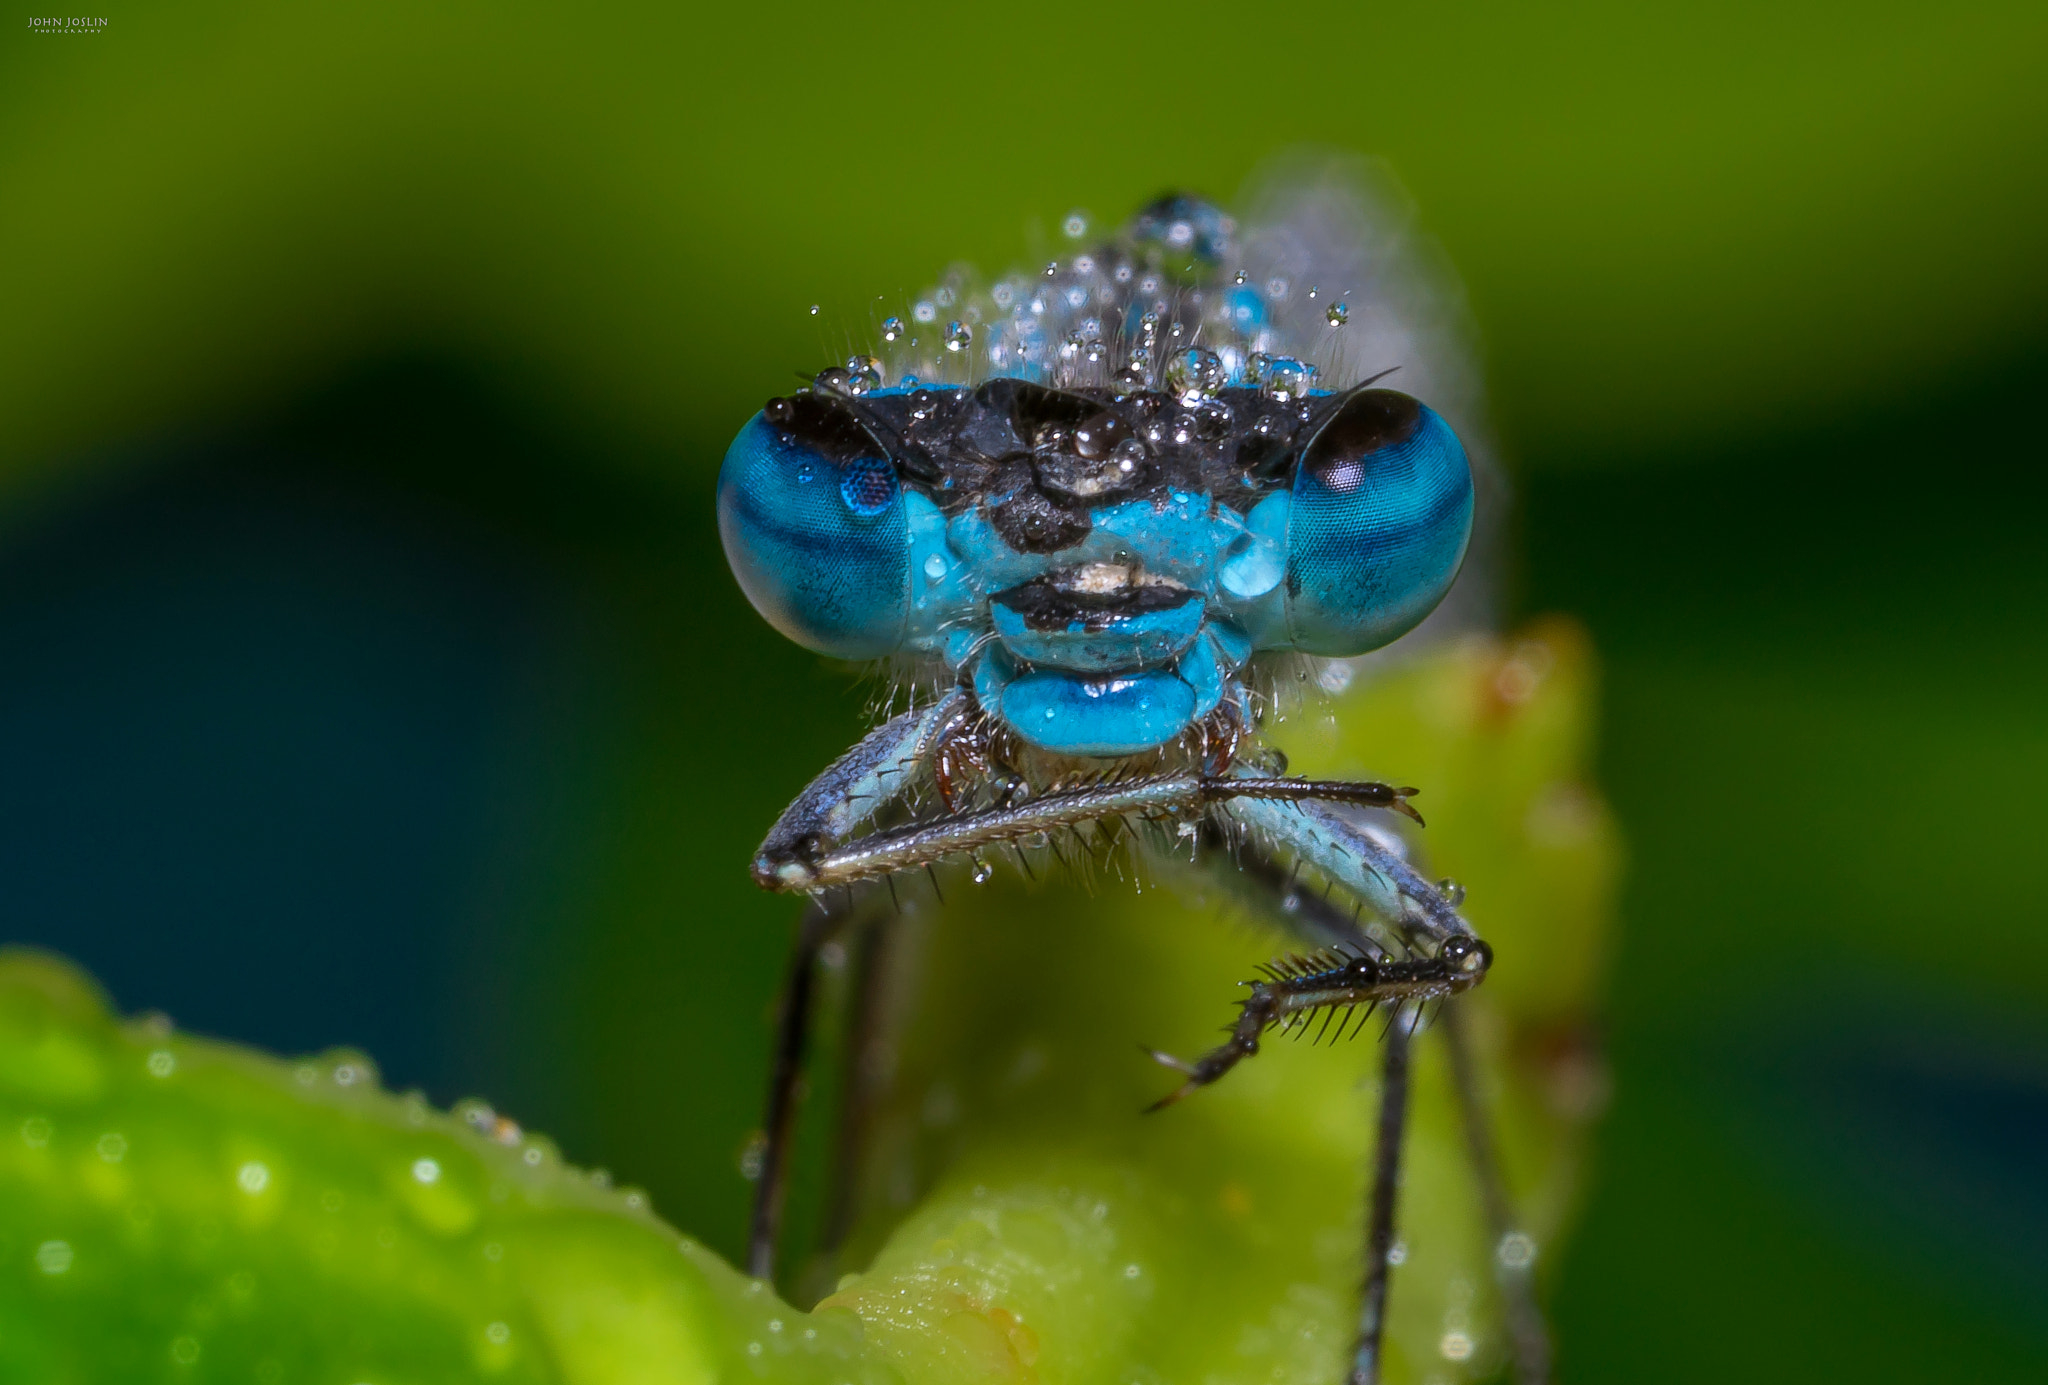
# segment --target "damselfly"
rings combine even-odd
[[[1443,283],[1388,202],[1320,169],[1274,180],[1239,221],[1197,197],[1164,196],[1107,238],[1070,218],[1067,251],[1039,271],[983,282],[963,270],[876,327],[881,342],[768,403],[737,435],[720,474],[717,511],[729,562],[755,608],[792,640],[842,660],[885,660],[908,703],[812,782],[775,824],[752,865],[761,886],[811,896],[788,976],[753,1222],[750,1270],[772,1278],[816,965],[866,900],[895,896],[899,876],[962,860],[980,880],[1003,859],[1060,861],[1125,842],[1220,868],[1290,906],[1273,912],[1305,945],[1252,983],[1224,1043],[1195,1058],[1151,1055],[1180,1076],[1155,1111],[1223,1077],[1275,1029],[1383,1018],[1384,1072],[1352,1380],[1378,1380],[1412,1035],[1439,1009],[1457,1047],[1456,997],[1484,980],[1493,955],[1463,915],[1461,891],[1418,870],[1412,786],[1295,778],[1260,730],[1307,661],[1348,659],[1486,618],[1483,572],[1452,586],[1493,506],[1474,378]],[[1522,1276],[1505,1279],[1514,1359],[1523,1380],[1545,1376],[1549,1350]],[[1499,1189],[1484,1130],[1474,1126],[1481,1186]],[[1333,887],[1320,898],[1291,888],[1305,870]],[[1494,1196],[1495,1234],[1513,1236],[1512,1212]]]

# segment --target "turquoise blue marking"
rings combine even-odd
[[[1022,736],[1052,751],[1074,755],[1115,756],[1141,753],[1169,741],[1193,721],[1196,692],[1174,673],[1161,670],[1095,680],[1059,672],[1035,672],[1021,676],[1001,689],[998,715]]]

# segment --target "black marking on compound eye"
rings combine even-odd
[[[1364,389],[1348,395],[1319,428],[1302,453],[1302,461],[1318,479],[1339,489],[1350,489],[1339,472],[1356,465],[1365,456],[1408,439],[1420,421],[1420,405],[1414,398],[1394,390]]]
[[[767,421],[835,466],[843,466],[861,457],[890,456],[890,451],[845,403],[828,395],[807,392],[769,401],[763,412]]]
[[[1031,630],[1061,631],[1078,622],[1091,632],[1103,630],[1117,619],[1177,608],[1198,597],[1192,589],[1160,583],[1134,583],[1114,590],[1098,592],[1077,590],[1069,584],[1068,574],[1052,574],[991,594],[989,600],[1016,612]]]

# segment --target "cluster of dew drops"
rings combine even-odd
[[[1217,396],[1229,387],[1255,387],[1279,402],[1298,400],[1338,372],[1337,332],[1351,319],[1349,305],[1315,284],[1299,285],[1284,271],[1254,276],[1237,241],[1235,222],[1210,205],[1185,198],[1147,210],[1106,243],[1090,250],[1090,223],[1082,213],[1069,214],[1061,229],[1073,252],[1034,274],[1016,273],[986,284],[967,267],[956,267],[902,315],[881,317],[878,354],[856,354],[819,377],[820,384],[853,398],[889,386],[968,385],[999,375],[1067,389],[1107,389],[1119,395],[1163,391],[1190,408],[1218,409]]]

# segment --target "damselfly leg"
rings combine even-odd
[[[846,1162],[859,1157],[880,999],[872,953],[886,926],[862,915],[888,916],[897,874],[1111,820],[1155,824],[1159,841],[1204,855],[1312,952],[1276,961],[1248,992],[1225,1043],[1190,1062],[1153,1052],[1186,1079],[1152,1109],[1183,1099],[1256,1053],[1264,1034],[1308,1025],[1358,1032],[1379,1013],[1385,1034],[1377,1145],[1372,1158],[1362,1302],[1351,1380],[1378,1381],[1407,1097],[1409,1049],[1429,1008],[1440,1007],[1483,979],[1492,957],[1443,890],[1413,868],[1398,837],[1368,823],[1365,805],[1407,813],[1407,791],[1376,784],[1323,783],[1269,774],[1158,774],[1060,790],[968,811],[928,813],[847,838],[929,802],[931,746],[950,709],[941,706],[895,718],[831,767],[777,824],[755,865],[762,882],[814,891],[792,954],[764,1125],[767,1134],[749,1254],[751,1272],[768,1279],[774,1272],[800,1067],[808,1045],[820,955],[843,939],[854,943],[853,1011],[842,1088],[838,1177],[822,1239],[827,1249],[845,1234],[858,1175]],[[1513,1225],[1477,1096],[1461,1095],[1477,1177],[1497,1229]],[[1519,1380],[1541,1380],[1546,1355],[1540,1319],[1505,1277]],[[1296,887],[1304,866],[1331,884],[1330,894],[1306,895]],[[1452,1064],[1459,1083],[1473,1082],[1469,1053]]]

